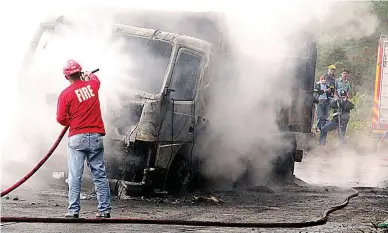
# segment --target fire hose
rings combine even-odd
[[[38,164],[29,172],[21,179],[14,184],[8,188],[2,191],[1,192],[1,197],[5,196],[6,195],[21,185],[26,181],[37,171],[38,171],[41,166],[45,163],[55,150],[64,136],[69,127],[70,126],[66,126],[62,131],[52,147],[50,149],[48,152]]]
[[[26,217],[21,217],[1,216],[0,221],[3,222],[18,222],[51,223],[110,223],[133,224],[167,225],[201,226],[216,227],[224,227],[247,228],[303,228],[327,224],[329,214],[335,211],[343,208],[347,206],[351,198],[358,196],[358,191],[354,190],[355,192],[347,197],[344,202],[340,204],[327,209],[319,219],[305,222],[257,222],[233,222],[211,221],[180,220],[158,219],[123,218],[81,218],[77,219],[61,218]]]
[[[26,217],[4,216],[0,216],[0,222],[23,222],[46,223],[110,223],[133,224],[171,225],[198,226],[225,227],[250,228],[303,228],[327,224],[329,214],[335,211],[343,208],[347,206],[350,199],[359,195],[358,191],[353,189],[354,192],[345,199],[343,203],[332,207],[324,211],[321,217],[315,220],[300,222],[234,222],[212,221],[179,220],[159,219],[122,218],[77,218],[79,219],[40,217]],[[26,181],[48,160],[60,143],[69,127],[66,125],[60,134],[54,144],[43,158],[34,168],[15,184],[1,192],[1,197],[6,195],[21,185]]]
[[[35,172],[39,170],[41,166],[45,163],[55,150],[64,136],[69,127],[70,126],[66,126],[62,131],[54,144],[50,149],[48,152],[40,162],[28,173],[21,179],[10,187],[6,189],[1,192],[1,197],[2,197],[12,191],[18,187],[30,178]],[[90,72],[93,73],[100,71],[99,70],[99,68],[98,68],[94,70]],[[82,80],[84,80],[84,77],[81,77]],[[82,76],[84,75],[82,72]]]
[[[359,195],[358,191],[353,189],[355,192],[348,196],[343,203],[332,207],[324,211],[323,215],[319,219],[305,222],[270,222],[266,223],[262,222],[233,222],[211,221],[176,220],[160,219],[150,219],[128,218],[81,218],[77,219],[59,218],[29,217],[0,216],[0,222],[24,222],[47,223],[111,223],[134,224],[172,225],[199,226],[226,227],[253,228],[300,228],[316,226],[326,224],[329,214],[335,211],[343,208],[347,206],[350,199]],[[31,177],[48,159],[56,149],[68,129],[67,125],[62,131],[52,147],[44,157],[27,175],[10,187],[1,192],[1,197],[9,193],[18,187]]]
[[[288,223],[274,222],[233,222],[211,221],[180,220],[156,219],[123,218],[81,218],[77,219],[57,218],[22,217],[1,217],[0,221],[5,222],[24,222],[47,223],[110,223],[133,224],[169,225],[199,226],[224,227],[253,228],[302,228],[316,226],[326,224],[329,214],[335,211],[343,208],[348,205],[349,199],[358,196],[357,190],[356,192],[347,197],[344,202],[336,206],[327,209],[319,219],[305,222],[292,222]]]

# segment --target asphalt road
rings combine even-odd
[[[270,192],[261,190],[218,192],[211,194],[222,199],[225,204],[217,204],[210,202],[193,202],[191,195],[185,198],[147,199],[136,198],[125,200],[113,200],[114,210],[112,214],[115,217],[125,217],[161,219],[205,220],[235,222],[297,222],[318,219],[326,208],[343,202],[347,195],[351,194],[353,190],[333,187],[313,187],[288,187]],[[298,229],[245,229],[202,227],[114,224],[63,224],[17,223],[3,223],[1,228],[2,232],[101,232],[101,226],[105,232],[355,232],[359,230],[366,232],[378,231],[372,226],[385,220],[388,215],[388,190],[381,188],[359,188],[359,196],[351,200],[348,206],[330,215],[328,224],[321,226]],[[66,210],[66,193],[53,190],[32,194],[30,190],[19,190],[11,194],[8,199],[2,198],[2,216],[62,217]],[[82,217],[93,217],[96,206],[96,199],[86,195],[87,199],[82,200]],[[196,194],[206,196],[209,194]]]
[[[296,175],[310,184],[298,183],[302,185],[271,189],[229,190],[210,193],[197,193],[196,196],[207,196],[211,195],[222,199],[225,203],[219,204],[211,202],[198,202],[192,200],[192,195],[180,198],[171,197],[154,199],[131,198],[124,200],[113,200],[113,208],[112,217],[130,217],[137,218],[199,220],[236,222],[295,222],[313,220],[317,219],[329,207],[342,203],[347,196],[353,192],[350,187],[358,185],[359,196],[350,200],[348,206],[331,214],[327,224],[320,226],[296,229],[263,229],[241,228],[196,227],[174,226],[122,224],[57,224],[35,223],[2,223],[1,228],[2,232],[140,232],[291,232],[383,232],[382,228],[377,230],[374,226],[388,218],[388,191],[386,183],[388,163],[382,160],[378,156],[353,154],[338,156],[317,153],[307,155],[303,163],[296,165]],[[38,190],[21,187],[2,199],[1,211],[3,216],[61,217],[66,211],[67,199],[66,192],[54,189]],[[96,209],[97,200],[92,196],[86,195],[82,202],[82,209],[81,213],[83,217],[93,217]]]

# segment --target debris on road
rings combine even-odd
[[[224,201],[219,198],[212,196],[208,197],[194,196],[193,199],[193,201],[202,202],[204,201],[211,202],[218,204],[221,204],[226,203]]]
[[[261,192],[268,193],[272,193],[276,192],[272,189],[266,186],[254,186],[256,187],[252,187],[248,188],[248,191]]]

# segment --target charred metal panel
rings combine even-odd
[[[201,82],[202,73],[205,63],[203,58],[203,54],[198,53],[185,48],[180,48],[177,57],[172,74],[170,85],[171,92],[168,94],[167,101],[167,111],[164,117],[161,132],[161,140],[165,141],[183,143],[191,141],[192,137],[192,127],[194,126],[196,105],[197,89]]]
[[[193,126],[193,102],[180,102],[170,101],[168,109],[164,119],[162,127],[160,136],[161,140],[159,141],[170,142],[187,142],[192,140],[192,135],[189,128]]]
[[[168,144],[170,143],[164,143],[166,144],[162,144],[158,147],[157,156],[155,162],[155,166],[158,168],[168,169],[172,162],[175,157],[175,156],[183,144],[181,143],[174,143]]]
[[[139,122],[137,131],[136,140],[145,141],[157,141],[158,139],[158,122],[161,122],[158,118],[160,111],[160,101],[153,101],[151,102],[146,102],[144,105],[143,111]]]
[[[197,12],[171,11],[149,10],[124,10],[115,14],[118,23],[128,25],[153,29],[158,29],[162,31],[180,33],[189,36],[204,40],[214,45],[218,45],[221,41],[222,35],[227,33],[225,25],[225,16],[219,13],[211,12]]]
[[[122,105],[122,107],[118,109],[113,109],[111,110],[113,117],[111,118],[113,118],[110,122],[110,124],[117,128],[117,130],[120,135],[124,135],[130,130],[132,126],[138,124],[139,121],[142,114],[144,105],[143,103],[133,102],[128,102]]]
[[[292,104],[289,110],[289,114],[288,118],[289,124],[289,129],[295,132],[310,133],[312,125],[313,117],[313,94],[315,75],[316,60],[317,50],[315,43],[306,43],[298,52],[297,56],[293,59],[296,65],[296,68],[293,72],[294,79],[293,82],[294,83],[292,97]]]

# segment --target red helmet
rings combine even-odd
[[[65,74],[65,76],[68,76],[78,72],[81,72],[82,70],[82,68],[79,63],[73,60],[68,60],[66,64],[63,69],[63,74]]]

